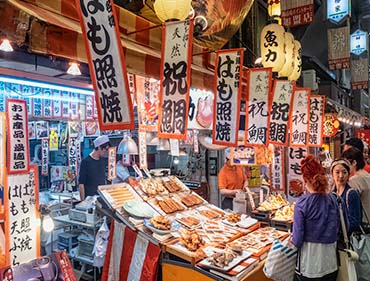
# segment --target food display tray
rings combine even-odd
[[[291,231],[292,230],[293,222],[292,220],[277,220],[271,219],[270,222],[270,226],[275,228],[279,230],[287,231]]]
[[[271,217],[274,212],[275,211],[267,211],[253,210],[251,213],[251,217],[256,219],[260,221],[269,222]]]

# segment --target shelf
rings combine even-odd
[[[95,229],[99,227],[101,223],[101,221],[97,222],[94,224],[87,223],[70,220],[68,215],[65,215],[61,216],[53,217],[53,220],[59,222],[76,226],[78,226],[91,229]]]
[[[73,259],[84,263],[90,265],[94,266],[93,265],[93,261],[90,257],[90,259],[86,257],[80,256],[77,256],[73,257]]]

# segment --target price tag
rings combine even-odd
[[[132,167],[136,173],[137,173],[140,178],[144,178],[142,171],[140,170],[136,164],[132,165]]]

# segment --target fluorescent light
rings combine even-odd
[[[4,39],[0,45],[0,50],[2,51],[9,52],[13,52],[13,49],[11,45],[9,40],[8,39]]]
[[[81,75],[81,72],[77,63],[76,62],[72,62],[71,64],[70,62],[70,66],[67,71],[67,74],[74,75],[76,76]]]
[[[80,88],[76,88],[72,87],[62,86],[55,84],[51,84],[37,81],[33,80],[27,80],[23,79],[0,76],[0,81],[3,82],[19,84],[29,86],[44,88],[47,88],[55,90],[65,91],[77,93],[85,95],[89,95],[93,96],[94,95],[94,91]]]

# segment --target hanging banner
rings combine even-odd
[[[80,22],[88,55],[89,67],[95,93],[95,98],[98,111],[100,130],[111,130],[134,129],[134,124],[133,109],[127,79],[126,64],[121,41],[118,21],[113,6],[113,0],[101,2],[88,0],[76,0],[80,16]]]
[[[189,100],[192,52],[193,20],[185,20],[187,21],[169,22],[164,24],[162,30],[162,51],[160,87],[158,137],[165,138],[186,139],[188,119]]]
[[[85,96],[85,119],[90,121],[94,119],[94,97],[92,96],[87,96],[89,95]]]
[[[269,124],[270,124],[269,140],[268,142],[273,144],[280,145],[287,145],[289,126],[289,118],[291,111],[291,103],[293,95],[293,89],[295,85],[294,81],[280,80],[274,80],[274,84],[272,102],[269,112],[270,112]]]
[[[8,158],[8,174],[20,173],[29,171],[29,159],[30,155],[29,151],[28,132],[28,120],[26,102],[22,100],[11,99],[7,99],[6,102],[7,131],[7,140],[8,148],[7,146]]]
[[[290,146],[306,146],[308,142],[309,122],[309,118],[310,110],[309,106],[310,96],[310,88],[296,88],[293,95],[292,110],[290,122]]]
[[[350,51],[352,54],[359,55],[368,50],[368,33],[365,31],[358,29],[350,35]]]
[[[353,90],[362,89],[368,89],[368,77],[369,79],[368,70],[368,56],[364,57],[366,58],[357,58],[359,59],[352,58],[351,61],[351,87]]]
[[[332,137],[337,134],[338,131],[340,127],[340,122],[337,118],[337,114],[333,113],[325,113],[324,117],[323,130],[323,136],[326,137]]]
[[[190,89],[190,100],[188,124],[188,129],[212,130],[213,114],[214,110],[213,109],[214,103],[213,96],[213,92],[207,92],[195,89]]]
[[[59,90],[53,90],[53,118],[58,118],[62,117],[62,110],[61,95],[61,91]]]
[[[62,100],[62,118],[67,119],[71,118],[70,117],[70,93],[67,91],[63,91],[61,92]]]
[[[217,51],[216,61],[215,66],[218,68],[215,70],[214,85],[214,103],[213,118],[212,143],[215,144],[233,146],[237,146],[239,125],[241,91],[242,87],[241,83],[243,56],[243,49],[235,49],[231,50],[225,50]]]
[[[47,138],[43,138],[41,141],[41,157],[42,155],[41,164],[41,175],[46,176],[48,175],[48,171],[49,155],[49,139]]]
[[[343,26],[345,27],[338,28],[328,29],[327,33],[328,35],[328,51],[329,69],[331,70],[342,69],[346,69],[350,67],[350,38],[349,40],[350,33],[349,26]]]
[[[320,147],[322,146],[323,142],[323,125],[325,108],[325,104],[326,100],[325,96],[317,95],[311,95],[310,98],[310,112],[309,125],[308,144],[309,146]]]
[[[49,88],[43,88],[42,93],[43,91],[43,114],[42,114],[44,118],[51,118],[52,116],[52,109],[53,111],[52,105],[53,101],[52,100],[52,90]]]
[[[280,1],[281,5],[281,11],[282,25],[286,27],[291,27],[308,24],[312,23],[314,14],[314,5],[313,0],[299,0],[301,1],[293,0],[283,0],[285,1]]]
[[[117,152],[116,147],[109,147],[108,152],[108,175],[107,179],[110,181],[112,181],[115,177],[116,179],[116,159],[117,157],[116,150]]]
[[[293,201],[298,199],[299,196],[303,194],[304,190],[304,183],[301,172],[301,162],[307,154],[307,147],[299,147],[295,148],[293,147],[289,147],[288,160],[288,169],[287,173],[288,189],[288,198]]]
[[[156,131],[158,128],[158,107],[159,81],[151,82],[151,78],[145,78],[137,75],[135,76],[136,80],[137,100],[137,109],[139,122],[139,126],[147,131]]]
[[[146,136],[146,132],[144,131],[140,131],[139,129],[139,160],[140,168],[142,169],[147,168],[147,149]]]
[[[285,173],[285,160],[284,147],[280,146],[274,146],[274,151],[273,162],[271,166],[271,190],[274,191],[281,191],[285,192],[286,191],[285,178],[286,174]]]
[[[20,174],[8,175],[7,180],[7,185],[5,189],[5,226],[6,240],[8,245],[7,250],[9,253],[9,263],[13,266],[17,266],[28,261],[40,256],[40,230],[39,211],[38,174],[37,166],[32,165],[30,171],[24,174]]]
[[[272,72],[271,68],[258,68],[254,69],[250,69],[248,73],[247,82],[247,110],[245,132],[245,141],[247,144],[260,145],[266,145],[267,143],[269,132],[269,111],[270,107],[269,102],[269,95],[271,87],[271,80]]]
[[[79,107],[79,94],[77,93],[71,92],[70,95],[71,102],[70,103],[70,119],[72,120],[76,120],[80,118]]]
[[[135,75],[133,74],[128,73],[127,75],[128,77],[128,83],[129,91],[131,99],[132,105],[135,107],[137,105],[136,98],[136,94],[135,79]]]
[[[327,0],[327,6],[326,4],[327,12],[327,19],[331,21],[336,24],[340,23],[343,20],[348,16],[350,16],[351,12],[350,4],[350,0]]]
[[[36,98],[35,96],[32,100],[32,111],[33,109],[32,115],[33,117],[38,118],[42,117],[42,105],[43,103],[41,98]]]
[[[68,146],[68,159],[69,173],[72,175],[76,175],[77,177],[78,169],[78,165],[77,146],[78,138],[76,137],[69,137]]]

